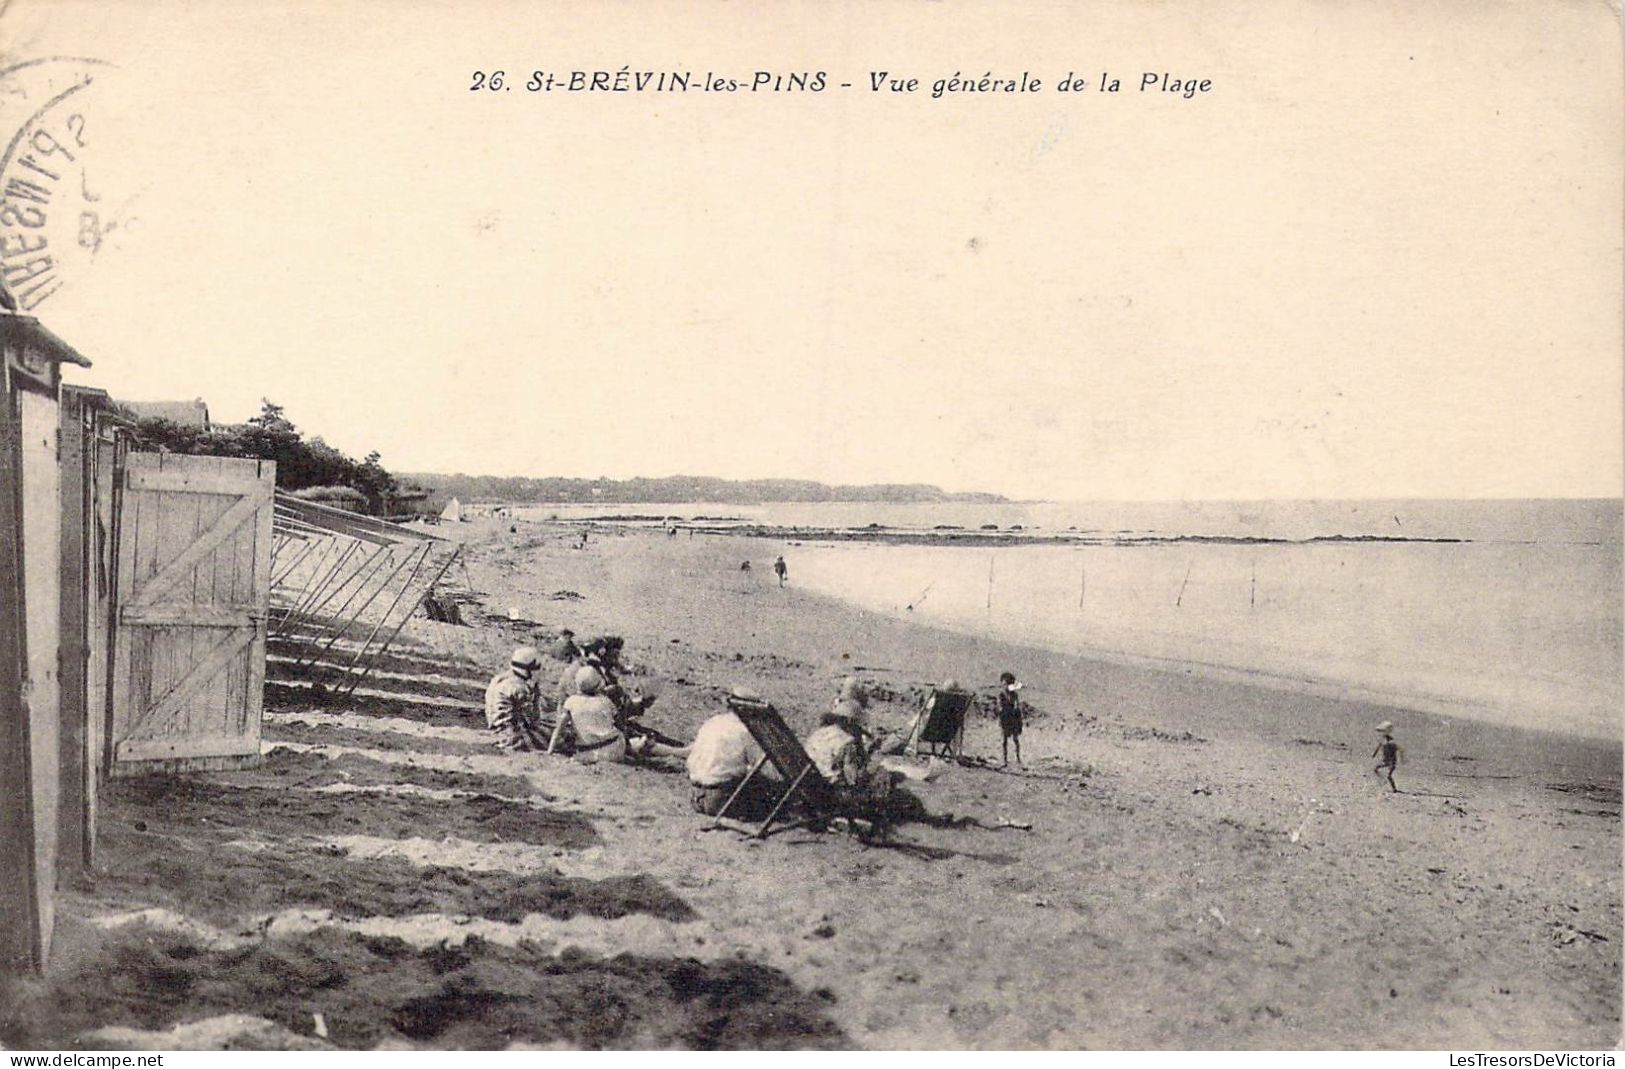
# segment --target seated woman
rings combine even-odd
[[[872,758],[878,755],[871,749],[866,729],[867,712],[857,701],[846,700],[838,703],[835,709],[820,718],[820,726],[811,733],[804,742],[806,752],[821,775],[847,803],[866,808],[881,808],[885,806],[903,773],[884,767]]]
[[[572,681],[574,691],[561,704],[557,721],[548,744],[547,753],[568,752],[584,763],[622,760],[626,753],[625,739],[615,727],[615,708],[612,702],[600,693],[604,681],[597,671],[588,665],[578,669]]]
[[[588,665],[580,668],[574,679],[576,693],[564,700],[547,749],[548,754],[559,751],[561,743],[582,763],[623,760],[628,756],[685,756],[689,748],[667,746],[641,736],[629,742],[617,726],[617,710],[614,702],[603,694],[604,681],[597,669]]]

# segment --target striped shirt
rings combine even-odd
[[[546,750],[546,739],[542,738],[537,708],[537,692],[534,684],[510,670],[493,677],[485,696],[485,709],[488,728],[493,734],[495,744],[501,749],[519,751]]]

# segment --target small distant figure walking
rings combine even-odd
[[[1014,742],[1017,766],[1024,768],[1021,756],[1020,741],[1023,725],[1023,711],[1018,693],[1022,686],[1011,672],[1003,672],[1000,677],[1000,689],[998,693],[998,714],[1002,739],[1003,766],[1008,766],[1010,745]]]
[[[782,555],[779,555],[776,559],[773,565],[773,569],[778,579],[779,586],[782,588],[786,585],[788,572],[787,565]]]
[[[739,570],[745,573],[749,573],[751,570],[751,565],[748,560],[741,563]]]
[[[1401,749],[1392,737],[1393,723],[1386,720],[1375,726],[1381,737],[1372,756],[1381,760],[1373,769],[1373,774],[1380,774],[1386,771],[1387,780],[1394,793],[1399,793],[1393,774],[1399,762]]]

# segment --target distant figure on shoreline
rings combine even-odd
[[[1018,693],[1022,686],[1011,672],[1003,672],[1000,677],[1000,689],[998,695],[998,715],[1002,739],[1003,767],[1009,764],[1009,750],[1011,742],[1015,743],[1016,761],[1018,767],[1024,768],[1021,755],[1020,742],[1023,726],[1023,714]]]
[[[1386,770],[1388,783],[1394,793],[1400,793],[1392,775],[1398,766],[1401,749],[1392,737],[1393,725],[1391,721],[1385,720],[1375,727],[1382,737],[1372,754],[1373,758],[1380,758],[1379,762],[1373,769],[1373,774],[1379,774]]]
[[[773,569],[778,578],[779,585],[781,588],[786,585],[788,572],[787,565],[782,555],[779,555],[776,559],[773,565]]]

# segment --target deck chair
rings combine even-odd
[[[932,690],[926,709],[922,713],[922,721],[915,742],[916,750],[923,745],[932,745],[935,756],[963,757],[963,739],[967,714],[972,698],[970,693],[960,690]]]
[[[764,752],[714,818],[711,828],[726,828],[757,838],[764,838],[793,801],[799,801],[806,815],[794,822],[780,822],[781,828],[833,818],[868,824],[872,831],[879,827],[878,820],[856,814],[824,779],[798,739],[775,708],[766,702],[747,702],[732,700],[729,705]],[[773,802],[767,815],[758,825],[729,816],[736,802],[770,760],[781,777],[782,790]]]

